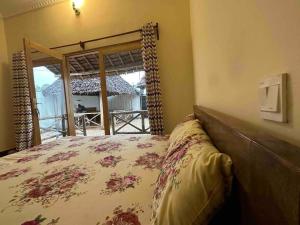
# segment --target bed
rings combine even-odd
[[[203,127],[208,134],[219,151],[225,153],[231,157],[233,164],[233,170],[234,180],[231,196],[226,205],[215,218],[212,224],[225,225],[225,224],[254,225],[300,225],[300,148],[278,139],[270,135],[262,129],[258,129],[248,123],[216,111],[196,105],[194,109],[195,116],[202,121]]]
[[[58,141],[35,147],[26,151],[0,158],[0,224],[13,225],[51,225],[55,224],[102,225],[128,224],[133,225],[150,225],[152,200],[155,183],[160,172],[169,143],[168,136],[130,135],[119,136],[85,137],[69,137]],[[204,129],[220,152],[226,153],[232,159],[234,180],[232,186],[231,193],[223,207],[218,210],[209,224],[214,225],[299,225],[300,205],[300,148],[279,140],[240,121],[224,114],[195,105],[194,110],[195,117],[200,120]]]
[[[19,153],[0,158],[0,191],[1,195],[0,204],[0,224],[12,225],[57,224],[75,224],[82,225],[95,224],[118,224],[117,220],[126,220],[130,224],[150,224],[151,205],[154,186],[167,145],[168,136],[134,135],[120,135],[118,136],[86,137],[69,137],[35,147]]]

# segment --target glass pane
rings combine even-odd
[[[71,85],[73,105],[75,126],[77,136],[95,136],[104,135],[104,131],[102,119],[101,106],[101,96],[100,98],[101,89],[99,73],[99,57],[97,52],[90,52],[92,53],[87,53],[70,56],[68,60],[69,61],[71,80]]]
[[[52,64],[48,65],[44,64],[43,66],[38,66],[33,68],[35,88],[36,90],[37,106],[39,114],[39,123],[42,142],[43,143],[54,140],[67,135],[67,120],[65,100],[63,81],[61,75],[61,64]]]
[[[140,48],[135,50],[127,51],[106,55],[105,56],[106,76],[107,87],[108,105],[110,116],[110,122],[111,134],[140,134],[149,133],[149,126],[148,113],[146,103],[146,92],[145,75],[142,57]]]

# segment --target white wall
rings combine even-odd
[[[118,95],[114,96],[109,96],[108,99],[108,103],[109,109],[110,111],[119,110],[140,110],[140,97],[137,95]],[[97,111],[100,111],[100,103],[99,96],[87,96],[73,95],[74,110],[74,112],[78,104],[80,104],[85,106],[86,107],[96,107]]]
[[[300,146],[300,106],[299,102],[300,94],[300,0],[228,0],[224,1],[216,0],[190,0],[192,36],[194,63],[195,92],[196,103],[225,113],[252,123],[259,129],[263,128],[278,137]],[[259,83],[264,77],[278,74],[285,72],[289,73],[288,88],[288,125],[264,120],[260,118]]]
[[[78,104],[84,105],[86,107],[96,107],[96,108],[99,113],[100,109],[100,103],[99,96],[87,96],[73,95],[73,96],[74,112],[76,112],[76,110],[75,110]]]
[[[54,117],[58,117],[64,115],[62,114],[66,114],[65,101],[63,94],[60,96],[53,96],[55,95],[45,96],[41,93],[43,92],[37,92],[36,94],[37,98],[39,113],[39,118]],[[52,119],[48,120],[40,120],[40,127],[42,128],[46,128],[52,125],[55,121],[55,119]]]
[[[108,101],[109,109],[110,111],[119,110],[127,110],[125,111],[139,110],[141,109],[140,100],[140,96],[136,95],[129,95],[125,94],[127,95],[122,95],[112,96],[108,97]]]

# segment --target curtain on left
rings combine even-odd
[[[16,150],[20,151],[30,147],[32,147],[33,141],[33,126],[31,106],[30,95],[30,91],[29,86],[27,69],[25,55],[24,51],[21,51],[14,54],[12,59],[13,71],[13,97],[14,113],[15,121],[16,143]]]

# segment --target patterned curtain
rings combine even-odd
[[[16,150],[19,151],[23,150],[32,146],[33,132],[33,125],[31,109],[30,93],[28,79],[25,55],[24,51],[14,53],[12,58],[13,70],[13,101],[15,121],[16,139]]]
[[[158,66],[158,62],[156,46],[156,34],[154,26],[151,22],[142,27],[141,36],[142,34],[142,53],[143,57],[144,67],[146,78],[147,102],[147,106],[148,110],[150,127],[151,134],[156,135],[161,135],[164,131],[162,106],[161,95],[160,80]]]

